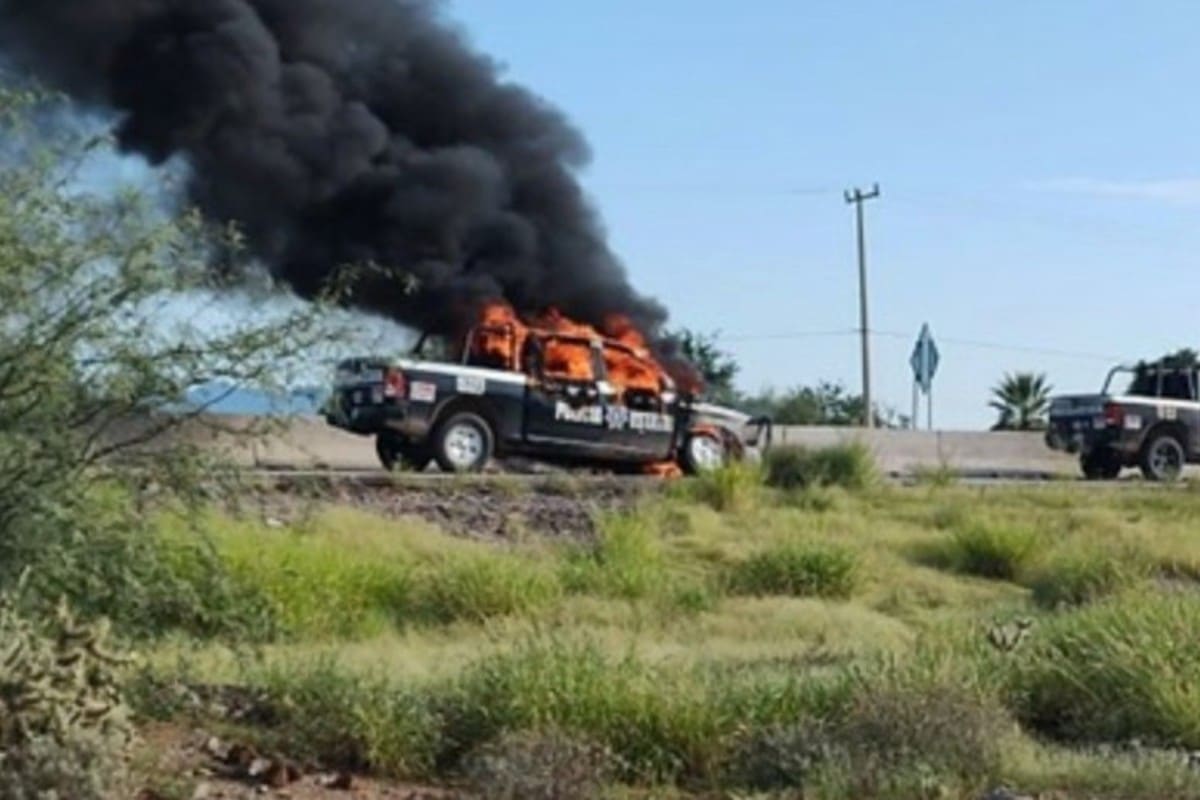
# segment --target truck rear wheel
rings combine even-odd
[[[1157,482],[1175,482],[1181,478],[1186,461],[1186,452],[1184,446],[1177,437],[1169,433],[1151,434],[1142,452],[1141,459],[1141,469],[1146,479]]]
[[[451,416],[437,426],[433,439],[433,456],[444,471],[455,473],[470,473],[481,472],[490,461],[494,453],[495,438],[490,426],[484,419],[474,413],[459,413]]]
[[[417,472],[424,471],[433,459],[432,455],[425,449],[408,443],[396,436],[381,433],[376,440],[376,449],[377,455],[383,468],[389,472],[404,471],[412,471]]]

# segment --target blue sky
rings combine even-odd
[[[906,412],[912,398],[907,358],[922,322],[931,323],[944,357],[936,388],[936,424],[944,428],[979,428],[991,423],[987,391],[1006,370],[1045,370],[1060,391],[1098,389],[1109,358],[1132,359],[1199,342],[1194,327],[1200,282],[1195,256],[1200,244],[1200,49],[1200,2],[1041,2],[797,2],[793,0],[454,0],[447,13],[518,80],[566,111],[591,141],[595,160],[584,176],[636,285],[668,303],[675,323],[722,334],[744,367],[744,389],[835,379],[859,387],[858,345],[854,335],[788,335],[851,330],[858,325],[852,215],[841,195],[851,185],[882,184],[883,197],[868,208],[877,399]]]

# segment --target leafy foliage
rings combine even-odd
[[[1024,431],[1041,429],[1045,427],[1052,386],[1048,383],[1045,374],[1025,373],[1007,374],[1003,381],[993,389],[993,399],[989,405],[999,413],[999,419],[993,430],[1013,430]]]
[[[169,218],[132,190],[96,196],[81,189],[76,172],[102,143],[80,141],[68,132],[41,128],[30,120],[45,107],[42,97],[0,92],[0,136],[6,142],[0,168],[0,381],[0,590],[30,567],[30,602],[49,603],[65,593],[81,613],[112,616],[117,624],[144,628],[162,610],[171,625],[183,621],[173,597],[207,598],[206,591],[190,591],[175,578],[169,554],[155,544],[141,520],[139,500],[147,486],[192,492],[202,474],[212,475],[213,460],[184,436],[172,437],[169,448],[150,446],[184,427],[201,425],[204,409],[182,405],[191,387],[206,384],[271,386],[287,380],[289,367],[326,333],[320,306],[304,307],[267,324],[257,319],[220,326],[180,310],[231,288],[234,277],[222,277],[209,266],[219,252],[234,272],[241,244],[236,231],[213,229],[192,213]],[[216,561],[196,558],[201,580],[215,585]],[[217,617],[201,611],[190,619]],[[118,459],[124,469],[108,469]]]
[[[671,336],[678,344],[681,355],[699,370],[704,381],[709,397],[718,402],[733,402],[737,396],[735,381],[741,367],[730,354],[721,349],[719,342],[719,334],[705,334],[683,328]]]

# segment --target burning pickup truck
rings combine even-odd
[[[363,436],[375,436],[378,456],[384,468],[422,470],[434,461],[444,472],[480,472],[496,457],[520,456],[566,466],[602,467],[619,472],[664,475],[693,474],[718,468],[731,460],[754,457],[770,440],[770,421],[696,400],[696,387],[680,387],[655,358],[635,327],[618,322],[607,326],[608,335],[552,312],[525,323],[504,303],[487,306],[477,325],[462,338],[454,361],[427,361],[416,355],[396,362],[372,357],[341,362],[325,417],[330,424]]]

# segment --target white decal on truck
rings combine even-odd
[[[557,401],[555,408],[555,419],[563,422],[599,426],[612,430],[631,430],[641,432],[654,432],[669,433],[674,430],[674,419],[671,415],[640,411],[633,411],[622,405],[602,406],[598,405],[575,407],[564,401]]]
[[[600,406],[592,406],[574,407],[563,401],[558,401],[555,408],[555,419],[559,421],[598,426],[604,424],[604,409]]]
[[[674,419],[669,415],[650,412],[636,412],[630,412],[629,421],[629,427],[635,431],[669,433],[674,430]]]
[[[411,384],[410,393],[410,399],[415,402],[424,403],[435,403],[437,396],[437,388],[436,384],[427,382],[415,382]]]
[[[461,375],[457,378],[456,385],[458,393],[462,394],[483,396],[486,392],[486,380],[482,377],[471,375]]]
[[[617,405],[605,407],[605,422],[608,428],[614,430],[623,429],[629,425],[630,415],[629,409],[623,406]]]

